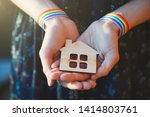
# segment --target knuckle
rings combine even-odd
[[[46,71],[43,67],[43,70],[42,70],[45,75],[46,73]]]
[[[39,56],[42,57],[44,53],[41,49],[39,52]]]
[[[46,69],[43,68],[43,73],[44,73],[46,77],[48,77],[48,73]]]

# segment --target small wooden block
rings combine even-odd
[[[96,73],[96,61],[98,52],[92,48],[80,41],[75,41],[77,42],[72,43],[72,40],[66,40],[66,42],[65,47],[61,48],[61,52],[60,67],[59,69],[63,71],[71,71],[75,72],[92,73]]]

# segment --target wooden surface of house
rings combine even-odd
[[[80,41],[79,41],[72,43],[72,40],[66,40],[66,42],[65,47],[61,48],[61,55],[60,66],[60,70],[65,71],[81,72],[88,73],[96,73],[96,65],[97,53],[98,55],[97,51],[96,51],[92,48]]]

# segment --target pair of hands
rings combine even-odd
[[[118,43],[118,34],[119,30],[117,26],[111,22],[109,21],[96,21],[92,23],[82,35],[79,35],[78,29],[73,21],[66,17],[57,17],[50,20],[45,23],[46,26],[44,39],[39,53],[43,68],[43,71],[47,78],[48,85],[51,86],[53,85],[55,80],[58,80],[61,85],[72,90],[88,90],[94,88],[96,85],[96,80],[101,77],[106,76],[118,61],[119,60]],[[73,72],[65,72],[59,71],[59,50],[63,47],[65,42],[66,42],[66,39],[71,39],[74,41],[80,40],[81,41],[98,51],[99,55],[99,58],[97,62],[101,65],[97,68],[97,73],[95,74],[75,73]]]

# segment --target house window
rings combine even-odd
[[[79,66],[81,69],[87,69],[87,63],[85,63],[81,62]]]
[[[70,54],[70,59],[73,60],[77,60],[78,59],[78,55],[76,54]]]
[[[88,56],[87,55],[83,55],[81,54],[78,58],[78,55],[76,54],[70,54],[70,60],[69,67],[72,68],[77,68],[77,66],[79,66],[80,69],[87,69],[87,63],[86,63],[88,60]],[[79,64],[80,65],[78,65],[78,64]]]
[[[69,67],[73,68],[77,68],[77,62],[70,62],[69,65]]]
[[[83,61],[87,61],[88,59],[87,55],[80,55],[80,60]]]
[[[80,55],[80,61],[83,61],[81,62],[80,62],[79,67],[82,69],[87,69],[87,65],[86,61],[88,60],[88,56],[86,55]]]
[[[69,67],[72,68],[77,68],[77,63],[78,55],[76,54],[70,54],[70,60]]]

